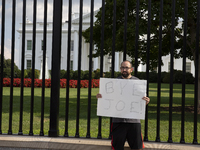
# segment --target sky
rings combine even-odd
[[[12,21],[12,1],[14,0],[4,0],[6,1],[5,18],[5,28],[4,33],[5,31],[5,36],[4,41],[5,39],[4,46],[4,55],[5,59],[11,58],[11,47]],[[15,34],[15,62],[17,65],[18,61],[19,49],[19,44],[22,42],[18,40],[19,35],[17,31],[20,27],[20,23],[22,23],[23,0],[16,0],[16,10],[15,17],[16,15],[16,20],[15,29],[16,27]],[[37,22],[43,22],[44,6],[44,0],[37,0]],[[33,0],[27,0],[26,5],[26,19],[27,19],[32,22],[33,20]],[[47,22],[52,22],[53,18],[53,0],[48,0],[48,3]],[[68,0],[63,0],[63,13],[62,17],[63,17],[62,21],[64,22],[69,19],[68,18]],[[72,13],[75,13],[79,12],[80,0],[72,0]],[[88,13],[90,12],[91,0],[83,0],[83,11],[84,13]],[[1,39],[2,21],[2,0],[0,0],[0,50],[1,48]],[[102,6],[102,0],[94,0],[94,10],[96,10]]]

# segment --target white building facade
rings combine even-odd
[[[71,31],[71,51],[70,66],[72,70],[77,70],[78,68],[78,55],[79,33],[79,21],[78,14],[73,14],[72,20]],[[42,64],[43,54],[43,23],[36,23],[36,41],[35,62],[35,69],[41,70],[40,69]],[[33,23],[27,20],[26,24],[25,45],[25,69],[27,69],[31,68],[32,60],[32,33]],[[62,34],[61,65],[61,69],[67,70],[67,52],[68,30],[68,22],[63,22],[62,25]],[[46,56],[48,68],[51,69],[52,49],[52,30],[53,26],[52,21],[51,23],[47,23],[47,47]],[[82,40],[82,45],[81,70],[89,70],[89,57],[88,59],[89,52],[90,46],[89,48],[89,43],[85,43],[85,41],[83,37]],[[19,49],[19,59],[18,57],[19,62],[18,66],[20,70],[21,68],[21,63],[22,57],[21,59],[22,43],[22,23],[20,29],[16,30],[19,32],[19,40],[20,44]],[[123,59],[123,55],[122,53],[116,52],[115,61],[115,70],[119,72],[120,65],[120,61],[121,63]],[[86,30],[90,25],[90,14],[85,14],[83,17],[83,26],[82,31]],[[109,62],[108,56],[104,56],[104,72],[109,71],[111,66]],[[93,70],[100,68],[100,58],[93,58]],[[95,16],[94,19],[95,21]]]
[[[79,32],[79,14],[75,13],[76,14],[72,14],[71,35],[71,50],[70,65],[70,69],[74,70],[78,70],[78,54]],[[43,54],[43,23],[38,22],[36,25],[36,40],[35,63],[35,69],[40,70],[42,64]],[[25,47],[25,69],[31,68],[32,62],[32,33],[33,23],[29,21],[26,22]],[[68,30],[68,22],[62,22],[62,34],[61,65],[61,69],[67,70],[67,52]],[[52,49],[52,34],[53,22],[47,24],[47,46],[46,55],[47,65],[48,69],[51,69]],[[89,60],[88,56],[90,47],[89,48],[89,43],[85,43],[83,36],[82,38],[82,49],[81,66],[81,70],[89,70]],[[120,65],[123,60],[123,53],[119,52],[115,52],[115,71],[120,71]],[[21,69],[22,37],[22,23],[21,28],[17,30],[19,34],[19,59],[18,57],[19,65],[19,69]],[[90,25],[90,13],[83,15],[82,30],[86,30]],[[169,72],[170,68],[170,57],[169,55],[162,58],[164,64],[161,70],[164,71]],[[193,61],[187,59],[186,68],[186,72],[191,72],[194,77],[195,70]],[[108,56],[104,56],[103,69],[104,72],[110,71],[111,65],[110,61]],[[182,59],[174,59],[174,69],[182,70]],[[93,62],[92,67],[93,70],[100,68],[100,57],[96,58],[93,58]],[[146,71],[146,65],[139,65],[138,71]],[[131,60],[131,58],[127,56],[127,60]],[[98,12],[96,11],[93,13],[95,14]],[[96,19],[94,16],[94,22]]]

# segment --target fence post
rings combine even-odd
[[[3,64],[4,60],[4,48],[5,42],[4,44],[5,38],[4,40],[5,36],[5,31],[4,33],[5,27],[5,0],[3,0],[2,3],[2,11],[1,26],[1,54],[0,58],[1,56],[0,67],[0,134],[2,134],[2,108],[3,92],[3,70],[4,62]]]
[[[51,85],[51,92],[50,111],[50,123],[49,136],[51,137],[55,137],[59,135],[59,102],[60,84],[60,68],[61,50],[61,40],[62,22],[62,0],[57,0],[55,1],[54,2],[53,21],[53,25],[52,50],[52,66]]]

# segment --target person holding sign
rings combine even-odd
[[[113,118],[112,121],[111,132],[112,130],[112,142],[111,142],[113,150],[123,150],[124,148],[125,141],[127,140],[128,143],[131,149],[137,149],[139,150],[144,148],[143,140],[142,137],[141,132],[141,128],[140,119],[136,119],[120,118]],[[131,73],[133,70],[132,65],[130,61],[129,61],[126,60],[121,63],[121,68],[120,66],[121,72],[121,76],[117,78],[120,79],[128,79],[139,80],[139,79],[131,75]],[[146,106],[150,101],[151,100],[147,97],[146,97],[141,98],[146,101]],[[96,96],[97,99],[101,99],[102,97],[101,93],[98,93]]]

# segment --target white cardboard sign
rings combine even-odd
[[[99,92],[102,96],[103,97],[98,99],[97,108],[97,115],[100,116],[115,117],[122,118],[143,119],[144,121],[145,117],[146,101],[142,99],[146,94],[146,84],[147,84],[146,80],[121,79],[101,78],[100,79],[100,90]]]

